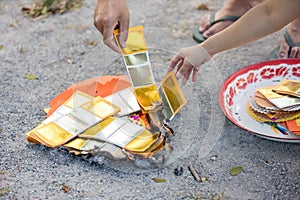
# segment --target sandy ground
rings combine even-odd
[[[119,55],[111,51],[102,44],[101,37],[93,25],[93,13],[95,1],[84,1],[84,5],[79,9],[62,15],[58,14],[47,18],[36,20],[23,16],[20,10],[22,6],[33,4],[34,0],[1,0],[0,5],[0,43],[3,47],[0,52],[0,199],[213,199],[218,197],[226,199],[299,199],[300,183],[299,145],[270,141],[255,136],[237,127],[224,117],[218,106],[218,90],[223,80],[242,67],[268,59],[268,53],[276,46],[281,34],[277,33],[249,45],[220,54],[201,69],[201,76],[195,84],[190,84],[184,88],[189,102],[184,111],[173,123],[177,135],[175,140],[179,146],[170,162],[166,167],[153,171],[125,170],[111,163],[102,163],[101,160],[85,159],[74,156],[61,149],[51,149],[38,145],[33,145],[26,142],[24,135],[46,117],[43,108],[48,107],[48,102],[54,97],[72,84],[92,77],[104,75],[114,75],[125,71]],[[146,27],[146,35],[155,77],[159,80],[163,74],[170,58],[180,47],[196,44],[191,38],[191,32],[201,17],[209,11],[198,11],[193,7],[201,3],[207,3],[212,10],[218,10],[224,1],[202,1],[164,0],[140,1],[128,0],[131,16],[131,25],[142,25]],[[207,178],[207,182],[197,183],[188,169],[188,165],[193,165],[200,175]],[[240,165],[244,167],[240,175],[233,176],[228,173],[231,168]],[[38,80],[29,80],[24,77],[27,72],[38,76]],[[183,167],[183,174],[179,176],[174,175],[174,169]],[[154,183],[153,178],[166,179],[163,183]],[[64,191],[63,187],[69,189]]]

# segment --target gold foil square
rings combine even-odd
[[[274,86],[269,87],[259,88],[258,87],[257,91],[270,101],[273,104],[278,108],[283,109],[283,108],[287,108],[293,106],[300,105],[300,98],[293,97],[285,95],[278,94],[275,92],[273,92]]]
[[[64,104],[66,106],[70,108],[74,108],[78,107],[83,104],[87,102],[88,102],[94,98],[94,97],[91,96],[87,94],[80,91],[76,91]]]
[[[274,87],[273,91],[280,94],[288,95],[300,98],[300,81],[292,80],[284,80],[276,86]]]
[[[142,152],[146,151],[155,141],[157,141],[159,134],[153,134],[147,130],[144,130],[132,140],[125,146],[125,149],[129,151]]]
[[[145,66],[132,67],[127,69],[129,73],[132,83],[133,87],[138,87],[143,86],[150,85],[155,83],[151,68],[150,67],[149,65],[145,65]]]
[[[55,147],[59,146],[63,144],[68,140],[70,140],[73,136],[74,135],[70,133],[65,130],[53,122],[49,123],[50,124],[45,125],[37,130],[35,130],[36,134],[36,135],[40,140],[44,141],[47,145],[48,146]]]
[[[142,108],[143,109],[146,111],[149,111],[151,108],[153,103],[156,102],[161,102],[160,95],[159,97],[158,89],[156,84],[152,84],[154,85],[145,86],[137,88],[134,89],[135,97],[136,95],[137,100]]]
[[[120,111],[120,108],[114,105],[108,101],[101,97],[98,96],[93,99],[93,100],[81,105],[81,107],[87,110],[101,118],[102,120],[110,116],[111,116]]]
[[[164,103],[166,116],[169,119],[173,118],[179,111],[187,102],[187,101],[180,87],[176,77],[173,71],[171,71],[165,76],[161,82],[161,87],[163,91],[163,95],[161,91],[161,93],[162,99]],[[172,111],[172,115],[171,116],[170,110]]]
[[[126,66],[131,67],[129,66],[142,65],[148,63],[148,57],[147,52],[143,52],[141,53],[133,54],[124,56],[124,59]]]
[[[170,106],[169,101],[168,101],[166,96],[162,88],[163,87],[159,87],[159,94],[163,103],[163,112],[165,116],[165,118],[171,120],[174,116],[174,114]]]
[[[124,48],[121,47],[119,43],[119,30],[115,30],[114,32],[114,36],[121,51],[123,55],[134,54],[134,53],[143,52],[148,50],[147,48],[146,41],[144,35],[144,31],[143,26],[138,26],[134,27],[130,27],[128,30],[128,37],[126,43],[126,47]]]

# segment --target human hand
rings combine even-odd
[[[120,36],[119,40],[121,47],[126,47],[126,41],[128,36],[128,32],[129,20],[130,20],[128,8],[125,0],[98,0],[97,3],[94,14],[94,24],[97,29],[102,33],[103,37],[103,41],[105,45],[106,45],[116,52],[121,53],[121,52],[116,43],[113,36],[114,29],[118,26],[120,31]]]
[[[180,79],[182,78],[182,83],[184,86],[187,82],[191,73],[192,73],[192,82],[195,82],[198,76],[198,72],[201,65],[208,61],[211,57],[205,49],[200,45],[195,45],[197,46],[194,46],[183,48],[173,57],[170,63],[168,71],[173,71],[176,67],[176,73],[175,73],[177,78]]]

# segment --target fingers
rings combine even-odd
[[[185,60],[183,56],[180,55],[180,51],[179,54],[175,55],[171,61],[169,67],[168,72],[171,71],[173,71],[176,67],[176,72],[175,74],[178,80],[181,79],[182,79],[182,84],[184,85],[186,84],[193,67],[192,65]]]
[[[194,67],[188,62],[185,59],[182,65],[178,70],[176,73],[176,75],[178,79],[182,79],[182,84],[185,85],[186,85],[187,82],[192,71]]]
[[[103,28],[102,24],[99,19],[95,16],[94,19],[94,25],[98,30],[100,33],[103,33]]]
[[[173,71],[176,67],[177,65],[177,69],[180,68],[183,63],[183,59],[184,59],[183,57],[177,54],[177,55],[174,56],[171,61],[168,69],[168,72]]]
[[[120,17],[120,24],[119,22],[120,29],[119,42],[121,47],[124,48],[126,47],[126,41],[128,37],[128,31],[130,18],[129,20],[129,14],[125,14],[121,19]]]
[[[176,74],[177,79],[182,79],[182,83],[184,86],[187,82],[191,74],[192,74],[192,82],[195,82],[198,76],[198,71],[199,67],[209,59],[209,54],[201,48],[198,46],[192,46],[194,47],[183,48],[171,59],[168,71],[172,71],[176,69],[175,76]]]
[[[195,82],[197,80],[199,71],[197,67],[194,67],[193,70],[192,78],[192,82]]]
[[[102,18],[100,14],[99,16],[95,10],[94,21],[94,25],[99,31],[103,36],[103,43],[113,50],[119,53],[121,53],[120,49],[119,49],[113,36],[113,33],[114,29],[116,26],[117,21],[112,19],[113,18]]]
[[[106,45],[113,50],[119,53],[121,53],[121,52],[113,36],[113,32],[115,27],[117,24],[109,23],[105,23],[104,27],[103,28],[103,41],[105,45]]]

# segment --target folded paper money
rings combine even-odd
[[[247,110],[250,116],[256,120],[262,122],[264,122],[276,127],[281,127],[280,131],[284,133],[288,132],[299,135],[300,133],[300,98],[299,94],[300,88],[300,82],[295,80],[284,80],[276,85],[261,88],[257,88],[253,96],[247,105]]]

